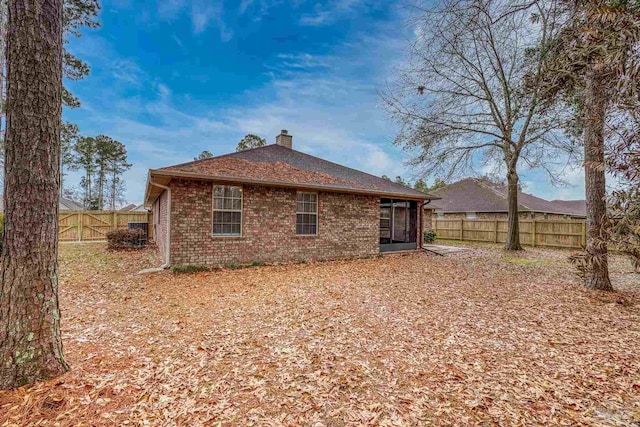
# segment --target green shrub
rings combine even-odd
[[[198,265],[175,265],[171,267],[171,272],[174,274],[190,273],[211,271],[210,270],[210,268],[206,266]]]
[[[423,234],[424,236],[424,243],[433,243],[436,239],[436,233],[432,230],[424,230]]]
[[[141,248],[146,242],[144,230],[138,229],[118,229],[108,232],[106,235],[109,249],[120,249]]]

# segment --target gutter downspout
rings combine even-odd
[[[139,274],[144,274],[148,273],[159,272],[166,269],[170,266],[170,246],[171,238],[170,240],[171,218],[171,191],[170,187],[163,185],[157,183],[150,179],[149,184],[163,189],[167,191],[167,223],[166,238],[165,247],[166,251],[165,258],[165,263],[159,267],[146,269],[137,273]]]

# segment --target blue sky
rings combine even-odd
[[[405,47],[414,33],[406,24],[408,10],[403,2],[348,0],[325,1],[242,0],[238,1],[192,0],[103,0],[100,30],[86,30],[82,38],[72,40],[68,48],[89,63],[92,69],[91,75],[82,81],[66,83],[83,104],[80,109],[64,111],[65,119],[76,122],[84,135],[106,134],[123,142],[127,147],[132,168],[125,176],[128,202],[142,202],[148,169],[191,160],[204,149],[221,155],[234,150],[238,141],[247,133],[256,133],[272,144],[281,129],[288,129],[293,136],[296,149],[375,174],[416,179],[416,171],[406,168],[404,152],[392,144],[396,129],[382,110],[378,93],[393,76],[393,68],[403,60]],[[571,171],[564,177],[575,186],[553,188],[540,170],[523,173],[526,191],[547,198],[583,198],[581,171]],[[77,185],[80,175],[72,173],[67,179],[68,185]]]

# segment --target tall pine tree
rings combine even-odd
[[[5,227],[0,263],[0,368],[0,389],[13,388],[58,376],[68,369],[63,354],[60,332],[60,312],[58,302],[57,258],[61,113],[62,107],[62,0],[10,0],[9,5],[7,52],[7,106],[5,208]]]

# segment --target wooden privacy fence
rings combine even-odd
[[[149,238],[152,238],[152,218],[151,213],[143,212],[113,211],[60,211],[58,219],[59,223],[59,241],[66,242],[101,241],[106,240],[106,235],[109,231],[117,229],[126,229],[129,222],[149,223]]]
[[[534,246],[549,247],[572,248],[578,249],[584,247],[586,240],[586,221],[523,220],[519,220],[521,244]],[[507,234],[507,220],[485,220],[479,219],[475,220],[463,219],[433,219],[433,228],[438,238],[467,241],[474,241],[500,243],[505,243]]]

